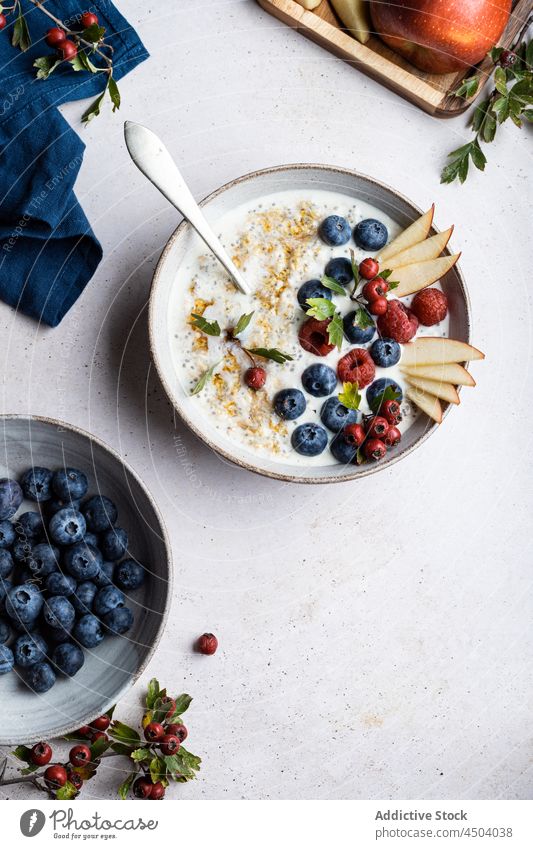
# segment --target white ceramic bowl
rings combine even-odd
[[[0,416],[0,477],[16,478],[31,465],[41,465],[54,469],[66,464],[84,470],[89,477],[89,494],[106,494],[116,503],[119,514],[118,523],[128,531],[130,552],[149,569],[149,577],[144,587],[132,593],[127,602],[134,612],[135,620],[132,629],[124,636],[108,637],[94,650],[85,650],[85,664],[72,680],[59,675],[56,684],[46,694],[36,695],[24,685],[16,671],[0,676],[0,699],[2,707],[2,721],[0,725],[0,745],[52,738],[75,730],[101,714],[114,704],[143,671],[156,647],[164,627],[171,597],[171,555],[165,528],[155,503],[137,475],[115,452],[90,434],[58,421],[36,417]],[[35,503],[25,501],[19,512],[36,509]]]
[[[154,275],[150,299],[149,318],[150,341],[153,358],[161,380],[170,399],[184,421],[212,449],[234,463],[251,471],[285,481],[309,483],[329,483],[353,479],[380,471],[414,450],[436,429],[437,425],[421,413],[403,436],[401,444],[389,452],[381,463],[368,463],[360,466],[350,465],[298,466],[297,460],[290,464],[262,458],[231,441],[216,429],[181,384],[173,361],[174,355],[170,341],[168,322],[172,290],[179,267],[193,243],[193,232],[188,222],[182,222],[170,238],[161,256]],[[401,227],[405,227],[422,214],[421,210],[406,198],[384,184],[353,171],[328,166],[299,164],[283,166],[254,172],[231,182],[209,195],[202,203],[206,217],[215,227],[218,219],[241,204],[258,200],[265,195],[284,190],[328,190],[366,201],[393,218]],[[470,342],[470,305],[465,283],[457,265],[440,281],[448,298],[450,310],[450,337]],[[443,405],[445,416],[449,411],[449,405]],[[431,236],[438,231],[432,227]]]

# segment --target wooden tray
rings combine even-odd
[[[344,31],[328,0],[323,0],[313,12],[306,10],[294,0],[258,0],[259,4],[270,13],[336,55],[436,117],[454,117],[468,109],[474,99],[457,98],[453,94],[464,77],[472,75],[472,70],[442,75],[428,74],[420,71],[392,51],[378,37],[372,36],[365,46]],[[509,48],[514,44],[527,23],[531,10],[531,0],[514,0],[513,11],[507,27],[500,41],[500,45]],[[490,60],[484,60],[476,69],[486,78],[491,66]]]

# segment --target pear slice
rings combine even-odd
[[[436,422],[440,424],[443,416],[441,403],[437,397],[413,386],[407,384],[405,388],[406,395],[425,413]]]
[[[458,405],[460,402],[460,398],[455,387],[452,384],[423,378],[408,376],[407,379],[412,386],[447,402]]]
[[[461,341],[443,337],[420,337],[413,342],[405,344],[402,349],[401,367],[405,367],[449,363],[462,363],[467,361],[484,359],[485,355],[480,351],[467,343]]]
[[[332,6],[348,32],[360,42],[364,44],[369,40],[370,22],[369,13],[368,9],[369,5],[365,0],[331,0]]]
[[[297,0],[297,2],[301,5],[307,10],[312,10],[319,6],[322,0]]]
[[[444,231],[422,241],[411,247],[395,255],[392,259],[390,264],[396,269],[403,266],[435,259],[439,256],[446,246],[452,234],[454,228],[453,225]]]
[[[428,286],[442,278],[456,263],[461,254],[455,254],[426,261],[403,266],[399,268],[394,268],[394,260],[390,280],[400,283],[393,292],[395,297],[400,298],[418,291]]]
[[[474,387],[476,383],[474,379],[466,369],[461,365],[457,363],[441,363],[443,364],[401,367],[401,371],[409,378],[409,376],[445,382],[457,385]]]
[[[385,260],[389,260],[395,255],[406,250],[424,240],[430,230],[433,220],[435,206],[433,204],[431,208],[402,232],[381,251],[377,258],[382,265]]]

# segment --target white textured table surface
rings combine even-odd
[[[490,150],[486,174],[475,173],[462,188],[440,186],[438,177],[446,152],[467,139],[464,118],[449,122],[432,119],[266,15],[253,0],[130,0],[121,4],[153,56],[120,84],[124,102],[119,115],[106,111],[82,133],[88,147],[76,191],[105,248],[105,258],[89,288],[57,330],[43,329],[1,305],[4,412],[51,414],[87,428],[121,451],[154,493],[173,537],[175,584],[171,621],[146,675],[121,704],[120,718],[134,720],[145,683],[154,674],[170,689],[195,696],[188,717],[190,749],[204,757],[200,780],[172,788],[173,798],[530,798],[533,775],[530,724],[532,701],[531,430],[530,423],[531,267],[531,133],[504,128]],[[474,366],[478,389],[462,393],[462,405],[421,449],[390,470],[357,483],[325,487],[284,485],[239,471],[212,454],[177,422],[149,360],[145,309],[155,261],[179,218],[129,161],[122,140],[122,120],[128,118],[148,124],[166,140],[198,198],[231,178],[255,168],[289,162],[323,162],[354,168],[391,184],[423,207],[437,202],[437,226],[456,223],[453,246],[459,249],[474,308],[474,341],[488,356]],[[84,788],[84,798],[113,796],[119,777],[111,768]],[[221,648],[213,659],[193,655],[190,643],[205,629],[218,634]],[[70,104],[64,112],[73,123],[79,119],[81,104]]]

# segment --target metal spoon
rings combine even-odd
[[[250,294],[249,287],[206,220],[167,149],[155,133],[143,126],[127,120],[124,125],[126,146],[133,161],[141,171],[159,190],[190,224],[216,257],[229,274],[237,288],[244,294]]]

